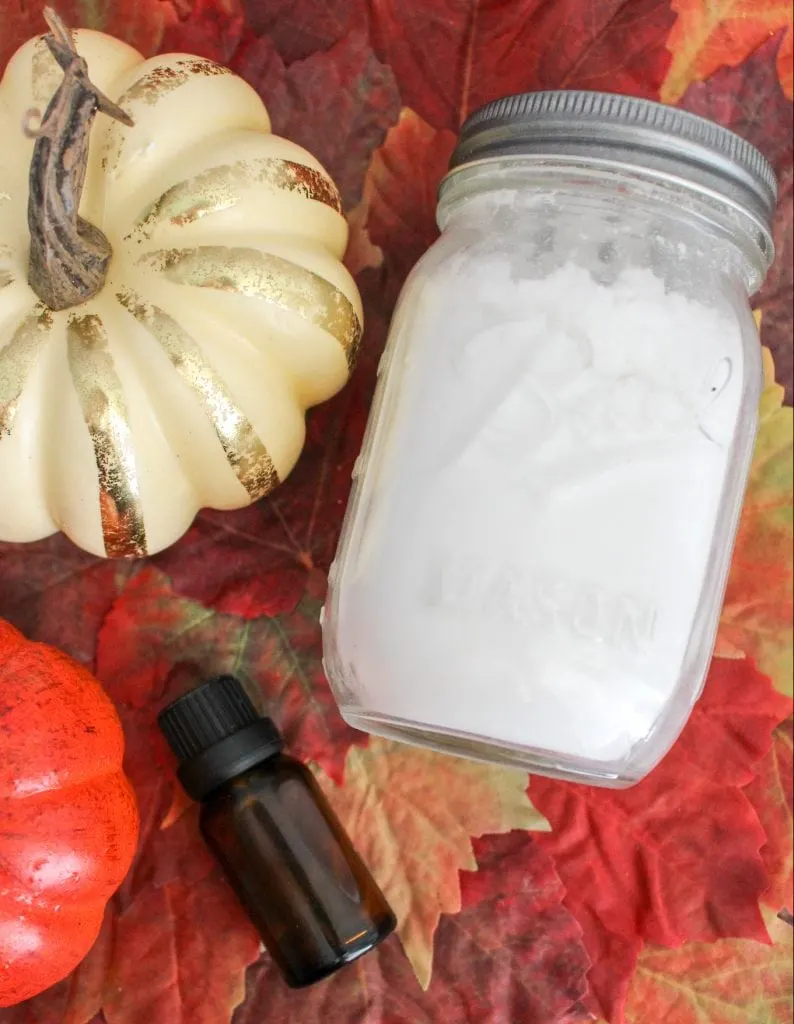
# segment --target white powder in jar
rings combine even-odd
[[[573,262],[540,279],[517,279],[509,259],[461,260],[423,284],[394,340],[377,455],[369,467],[336,614],[337,651],[346,678],[365,712],[576,760],[619,763],[648,735],[692,668],[692,637],[702,590],[714,584],[711,546],[742,398],[742,343],[738,321],[721,310],[669,290],[649,269],[626,269],[607,285]],[[410,332],[410,354],[402,356],[402,331]]]

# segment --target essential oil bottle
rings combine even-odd
[[[202,803],[199,828],[290,987],[311,985],[368,952],[393,931],[397,921],[380,890],[362,862],[308,768],[282,753],[283,740],[272,720],[260,717],[237,679],[227,675],[203,683],[161,711],[158,722],[180,764],[177,774],[188,795]]]

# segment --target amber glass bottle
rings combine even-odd
[[[395,917],[308,769],[282,753],[282,739],[272,720],[259,716],[238,680],[227,676],[206,682],[167,707],[159,717],[160,726],[180,763],[178,775],[188,794],[202,803],[199,827],[289,985],[299,988],[319,980],[373,948],[395,928]]]

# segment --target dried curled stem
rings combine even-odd
[[[63,81],[53,97],[38,128],[32,126],[39,112],[29,111],[22,126],[25,134],[36,139],[30,170],[28,221],[30,235],[29,284],[43,302],[52,310],[63,310],[83,303],[102,290],[112,252],[109,241],[99,229],[82,219],[78,213],[87,168],[89,133],[96,113],[101,112],[131,127],[133,123],[129,116],[91,83],[86,62],[76,51],[70,32],[56,12],[49,8],[43,12],[51,33],[43,38],[64,73]]]

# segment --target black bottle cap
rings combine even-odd
[[[221,676],[203,683],[166,707],[158,716],[158,723],[172,750],[180,762],[177,774],[184,788],[193,799],[201,800],[224,783],[264,760],[280,752],[284,741],[271,718],[260,717],[240,682],[232,676]]]

